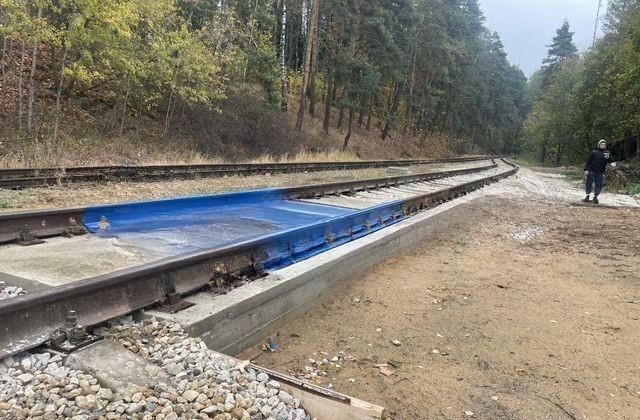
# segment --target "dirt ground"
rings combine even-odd
[[[640,208],[583,206],[557,200],[488,196],[457,209],[465,221],[399,257],[387,261],[356,278],[315,309],[271,335],[282,349],[259,356],[255,363],[296,375],[304,375],[310,359],[341,357],[345,360],[320,367],[328,374],[315,379],[320,385],[332,385],[336,390],[386,407],[392,419],[639,419],[640,412]],[[380,373],[379,366],[390,361],[398,368],[390,377]],[[398,347],[391,340],[400,340]]]

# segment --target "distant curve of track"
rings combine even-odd
[[[195,164],[191,165],[154,165],[132,166],[105,166],[38,168],[0,169],[0,188],[11,189],[18,189],[76,182],[140,181],[148,181],[174,179],[188,179],[210,177],[258,175],[263,174],[313,172],[333,170],[352,170],[378,168],[393,166],[407,166],[446,163],[471,162],[487,159],[485,156],[435,159],[394,160],[339,162],[272,163]]]

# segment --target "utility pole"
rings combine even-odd
[[[598,0],[598,6],[596,19],[594,32],[593,39],[592,48],[594,47],[596,42],[598,29],[599,27],[600,16],[602,4],[602,0]]]

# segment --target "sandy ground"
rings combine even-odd
[[[149,182],[80,183],[26,189],[17,191],[0,189],[0,212],[46,208],[72,207],[174,197],[178,196],[199,195],[264,188],[283,187],[383,177],[388,176],[387,168],[375,168],[373,169],[342,171],[328,171],[304,173],[242,176]],[[489,165],[491,161],[477,161],[460,163],[421,165],[407,167],[413,173],[418,173],[469,168]]]
[[[327,387],[330,383],[336,390],[386,407],[392,419],[640,419],[640,211],[634,198],[604,194],[601,207],[578,205],[582,192],[560,178],[543,176],[524,169],[518,177],[484,189],[481,197],[455,210],[465,221],[399,257],[390,259],[336,291],[325,303],[273,333],[272,338],[282,347],[278,352],[261,354],[256,363],[302,376],[311,359],[343,357],[343,361],[320,368],[328,373],[316,380]],[[390,377],[380,373],[379,366],[390,361],[398,368]]]

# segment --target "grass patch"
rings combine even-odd
[[[322,152],[313,152],[304,150],[294,154],[285,154],[281,156],[276,156],[269,154],[262,155],[250,162],[255,163],[306,163],[311,162],[315,163],[320,162],[345,162],[360,161],[361,159],[353,153],[349,151],[344,152],[340,150],[333,150]]]
[[[636,182],[632,183],[629,183],[625,188],[625,193],[632,196],[639,195],[640,195],[640,183],[634,183]]]
[[[8,209],[12,207],[12,205],[10,201],[4,199],[0,199],[0,209]]]
[[[584,171],[576,170],[566,170],[564,173],[567,179],[574,181],[580,181],[584,179]]]
[[[538,154],[534,152],[529,152],[523,153],[516,158],[509,159],[518,162],[519,165],[524,166],[532,167],[541,166]]]

